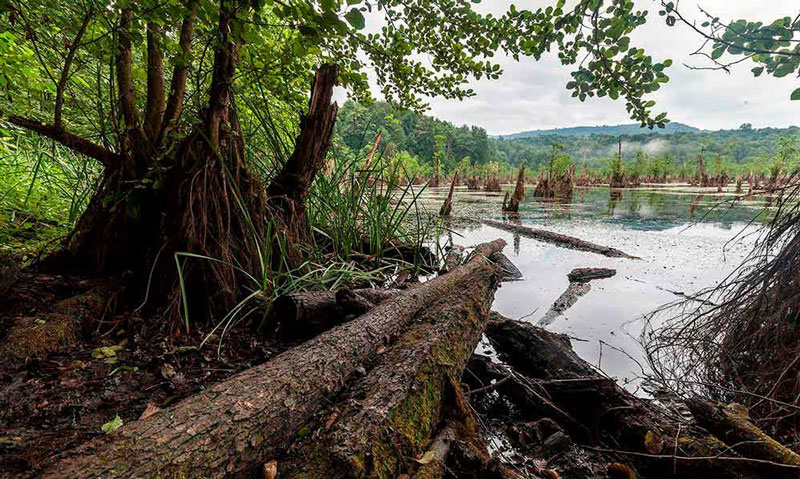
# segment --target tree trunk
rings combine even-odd
[[[423,311],[414,324],[380,359],[378,364],[337,405],[338,418],[295,454],[296,471],[292,469],[286,477],[329,478],[362,477],[393,479],[403,474],[412,474],[415,464],[412,459],[422,457],[442,420],[447,416],[446,411],[465,365],[479,341],[488,317],[495,290],[499,282],[499,270],[491,267],[493,278],[463,284],[459,289],[449,292]]]
[[[326,156],[331,144],[334,126],[338,111],[338,105],[332,101],[333,89],[338,80],[338,69],[336,65],[326,64],[319,68],[313,81],[308,111],[300,120],[300,133],[296,139],[294,152],[283,166],[281,170],[272,180],[267,189],[268,202],[277,228],[282,229],[289,244],[290,254],[295,261],[299,258],[299,252],[295,250],[299,243],[306,238],[308,232],[305,223],[305,198],[317,173],[324,165]]]
[[[278,356],[265,364],[253,368],[208,389],[166,411],[127,425],[107,437],[96,439],[68,453],[40,476],[44,479],[67,477],[137,478],[144,477],[176,478],[185,477],[223,478],[238,477],[274,458],[278,450],[287,446],[313,414],[317,412],[353,378],[355,373],[375,358],[384,347],[390,345],[435,304],[454,303],[459,291],[481,287],[493,290],[496,285],[496,268],[487,263],[484,256],[502,248],[505,244],[501,239],[480,247],[469,263],[445,275],[405,291],[355,320],[344,324]]]
[[[440,209],[440,216],[445,217],[450,216],[452,209],[452,199],[454,188],[457,184],[459,172],[456,170],[450,186],[449,193]]]
[[[281,335],[296,339],[307,339],[346,321],[348,316],[364,314],[373,307],[399,294],[401,290],[385,289],[355,289],[357,290],[323,291],[294,293],[278,297],[272,303],[268,324],[277,326]]]
[[[525,188],[524,184],[525,176],[525,164],[523,163],[520,167],[515,190],[508,203],[504,208],[504,211],[513,212],[518,212],[520,204],[524,198],[525,194]]]

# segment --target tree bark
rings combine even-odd
[[[591,252],[611,257],[617,257],[631,259],[640,259],[611,247],[599,245],[576,238],[544,230],[490,220],[482,219],[477,221],[492,227],[524,236],[530,238],[549,243],[562,247]]]
[[[440,216],[446,217],[451,215],[452,209],[452,199],[454,188],[457,184],[459,172],[456,170],[449,189],[448,195],[445,200],[440,210]]]
[[[162,40],[162,27],[154,22],[148,22],[147,27],[147,96],[144,123],[145,131],[151,143],[156,144],[161,131],[164,108],[164,74]]]
[[[525,165],[523,162],[520,167],[516,184],[515,190],[508,203],[503,209],[509,212],[518,212],[520,204],[524,198],[525,194],[525,188],[524,184],[525,178]]]
[[[188,0],[186,13],[183,20],[179,40],[179,47],[180,51],[174,67],[170,86],[170,90],[162,122],[163,128],[160,137],[162,142],[175,127],[180,116],[183,108],[187,77],[191,63],[188,59],[191,52],[191,46],[194,30],[198,0]]]
[[[346,321],[348,316],[364,314],[375,306],[398,295],[401,290],[383,289],[355,289],[357,290],[323,291],[294,293],[278,297],[273,301],[268,323],[277,325],[282,336],[286,336],[296,339],[307,339]]]
[[[469,263],[445,275],[405,291],[397,297],[378,306],[356,320],[346,323],[278,356],[265,364],[255,367],[210,388],[165,411],[124,426],[109,436],[92,441],[68,453],[39,476],[43,479],[67,477],[139,478],[159,477],[165,479],[189,477],[219,478],[238,477],[274,458],[278,450],[287,446],[311,416],[318,411],[353,378],[355,373],[376,356],[379,350],[391,344],[434,304],[458,291],[495,282],[496,269],[476,254]],[[501,239],[480,247],[480,251],[490,254],[506,245]]]
[[[317,70],[312,87],[307,114],[302,117],[300,123],[300,132],[295,142],[295,148],[293,153],[270,183],[267,189],[268,201],[278,225],[286,229],[288,240],[301,240],[307,235],[305,221],[305,198],[316,174],[323,167],[332,139],[333,129],[338,111],[338,105],[332,101],[333,89],[338,80],[338,69],[337,65],[325,64]]]
[[[339,418],[308,445],[310,451],[299,456],[297,470],[289,473],[287,477],[330,478],[369,477],[379,479],[393,479],[402,474],[412,474],[415,468],[414,460],[422,457],[440,424],[446,417],[448,404],[467,361],[480,340],[499,279],[499,268],[489,267],[490,276],[474,282],[462,284],[458,290],[448,292],[423,311],[412,327],[380,358],[379,362],[347,395],[339,412]]]

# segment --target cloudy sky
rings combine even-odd
[[[686,27],[668,27],[659,15],[656,0],[637,0],[640,7],[651,10],[647,24],[635,33],[632,43],[644,48],[656,59],[673,58],[674,64],[667,72],[671,79],[653,97],[657,102],[656,111],[667,111],[670,119],[706,129],[736,128],[747,121],[757,127],[770,126],[780,127],[800,124],[800,101],[790,102],[789,95],[800,83],[796,77],[789,76],[781,79],[765,76],[755,79],[749,69],[755,66],[748,62],[737,65],[730,75],[720,71],[697,71],[686,68],[683,64],[703,65],[702,58],[689,56],[699,46],[700,38]],[[630,123],[623,102],[594,98],[582,103],[572,98],[564,86],[569,79],[570,68],[561,66],[554,54],[537,62],[530,59],[518,63],[509,58],[498,58],[505,73],[499,80],[472,82],[477,95],[462,102],[435,98],[430,100],[431,114],[457,124],[473,124],[482,126],[494,135],[530,130],[573,126]],[[703,20],[697,5],[724,20],[741,18],[770,21],[780,17],[798,15],[798,0],[682,0],[680,4],[683,15]],[[513,2],[519,8],[533,8],[554,3],[542,0],[484,0],[478,8],[484,11],[503,12]]]

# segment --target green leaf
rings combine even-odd
[[[360,30],[365,27],[365,19],[361,11],[353,7],[345,16],[345,18],[350,25],[355,29]]]
[[[764,71],[764,67],[756,67],[751,70],[755,77],[756,77],[760,76],[763,72]]]
[[[800,100],[800,88],[798,88],[794,90],[791,95],[791,100]]]
[[[124,423],[117,413],[114,419],[102,425],[101,429],[103,433],[108,434],[113,432],[120,428]]]

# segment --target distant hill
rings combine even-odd
[[[647,128],[643,128],[638,124],[628,124],[608,126],[586,126],[563,128],[544,130],[534,130],[506,135],[501,135],[495,138],[506,140],[529,138],[544,136],[587,136],[596,134],[617,136],[620,135],[631,135],[656,133],[663,134],[671,134],[681,132],[699,132],[699,129],[682,123],[672,122],[667,124],[665,128],[657,128],[651,129]]]

